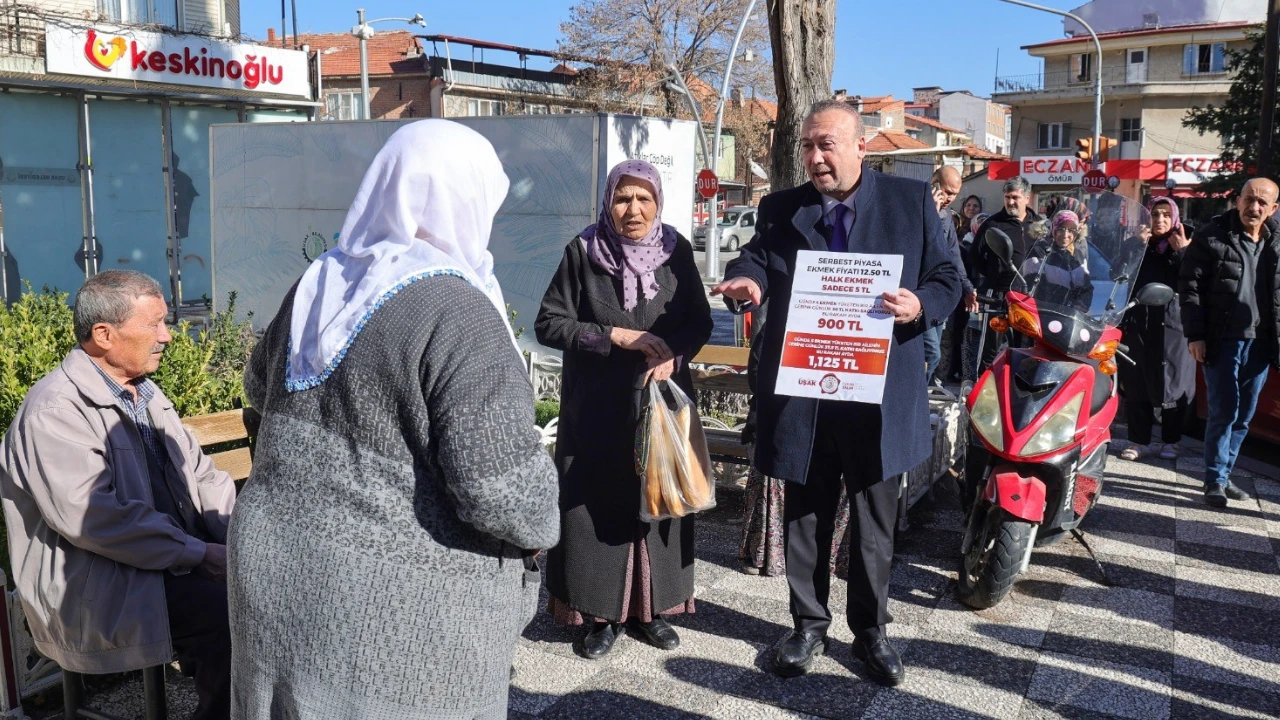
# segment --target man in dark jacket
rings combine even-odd
[[[1048,229],[1044,218],[1030,207],[1032,185],[1021,176],[1008,179],[1003,186],[1004,207],[985,221],[979,228],[970,249],[967,266],[974,290],[965,295],[966,309],[970,312],[978,312],[977,295],[1000,300],[1008,290],[1016,276],[1013,268],[1020,268],[1029,250],[1037,240],[1047,237]],[[993,228],[1001,230],[1012,240],[1012,268],[990,251],[985,242],[986,231]],[[987,334],[983,350],[982,367],[989,366],[999,350],[1000,336],[984,326],[981,330]]]
[[[1204,367],[1208,412],[1205,433],[1205,499],[1211,506],[1226,507],[1228,499],[1245,500],[1250,496],[1232,484],[1229,479],[1270,368],[1280,357],[1280,298],[1277,279],[1280,238],[1269,219],[1276,210],[1280,188],[1269,179],[1255,178],[1245,183],[1233,210],[1216,217],[1194,234],[1183,260],[1179,281],[1183,327],[1191,356]]]
[[[943,166],[934,173],[931,180],[932,195],[943,223],[946,243],[951,260],[960,276],[962,285],[962,296],[967,297],[975,290],[967,276],[952,211],[947,209],[959,194],[962,188],[962,179],[955,167]],[[945,321],[924,333],[926,364],[926,380],[934,383],[934,374],[941,359],[942,350],[941,346],[943,333],[946,326]]]
[[[731,309],[739,313],[769,298],[771,315],[764,328],[755,399],[757,422],[754,463],[761,473],[785,480],[786,563],[794,630],[779,648],[773,667],[783,676],[803,674],[827,645],[830,547],[841,482],[845,483],[851,506],[850,528],[857,538],[850,552],[847,621],[855,636],[854,652],[878,683],[894,686],[903,680],[903,663],[885,636],[890,566],[898,500],[898,477],[927,458],[931,451],[921,334],[943,322],[960,297],[960,277],[949,257],[936,207],[927,184],[872,172],[862,166],[866,144],[857,110],[841,101],[825,101],[814,105],[802,128],[802,154],[811,183],[770,194],[761,200],[755,237],[727,268],[726,280],[711,291],[725,296]],[[821,400],[775,393],[798,255],[801,250],[902,255],[900,290],[881,297],[897,323],[889,349],[882,404]]]

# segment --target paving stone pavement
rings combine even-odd
[[[523,635],[515,657],[509,709],[513,718],[971,718],[1275,718],[1280,709],[1280,481],[1240,471],[1235,482],[1258,498],[1217,511],[1203,504],[1200,493],[1201,461],[1190,454],[1178,460],[1109,461],[1111,481],[1084,528],[1115,586],[1107,587],[1084,549],[1073,538],[1034,552],[1031,566],[1008,599],[993,609],[976,613],[954,600],[960,517],[956,495],[944,484],[910,514],[911,529],[899,537],[893,570],[890,635],[905,660],[908,679],[897,689],[883,689],[870,682],[850,652],[851,634],[842,621],[846,583],[833,581],[831,606],[837,610],[830,653],[818,660],[809,676],[784,680],[768,671],[772,648],[790,628],[785,579],[747,576],[737,568],[742,496],[736,487],[721,492],[720,506],[699,519],[696,570],[697,613],[672,619],[683,639],[680,648],[664,653],[626,636],[606,658],[593,662],[575,657],[570,645],[582,630],[559,627],[541,612]],[[125,717],[139,717],[140,682],[129,681],[99,693],[97,701]],[[188,681],[170,672],[170,707],[190,707],[194,697]]]

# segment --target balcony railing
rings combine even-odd
[[[1104,89],[1110,87],[1156,83],[1220,83],[1231,81],[1231,74],[1227,72],[1188,74],[1183,73],[1181,68],[1128,67],[1121,65],[1103,67],[1101,76]],[[1092,73],[1083,78],[1071,71],[1055,71],[1021,75],[997,77],[994,84],[994,94],[1029,93],[1048,91],[1073,90],[1091,91],[1095,83]]]

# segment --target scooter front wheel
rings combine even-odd
[[[982,507],[976,507],[970,521],[978,526],[971,528],[973,539],[968,551],[961,559],[957,595],[963,603],[979,610],[993,607],[1006,597],[1011,590],[1035,535],[1033,524],[1015,517],[998,507],[987,507],[984,514]]]

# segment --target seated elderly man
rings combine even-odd
[[[75,298],[74,321],[78,344],[58,367],[31,388],[0,445],[0,487],[15,579],[37,649],[67,670],[95,674],[135,670],[169,662],[176,652],[184,674],[194,677],[199,698],[196,720],[230,717],[230,649],[226,581],[226,533],[235,498],[234,482],[202,453],[197,440],[182,426],[171,402],[147,376],[156,370],[170,335],[166,325],[167,306],[158,282],[139,272],[113,270],[86,281]]]

